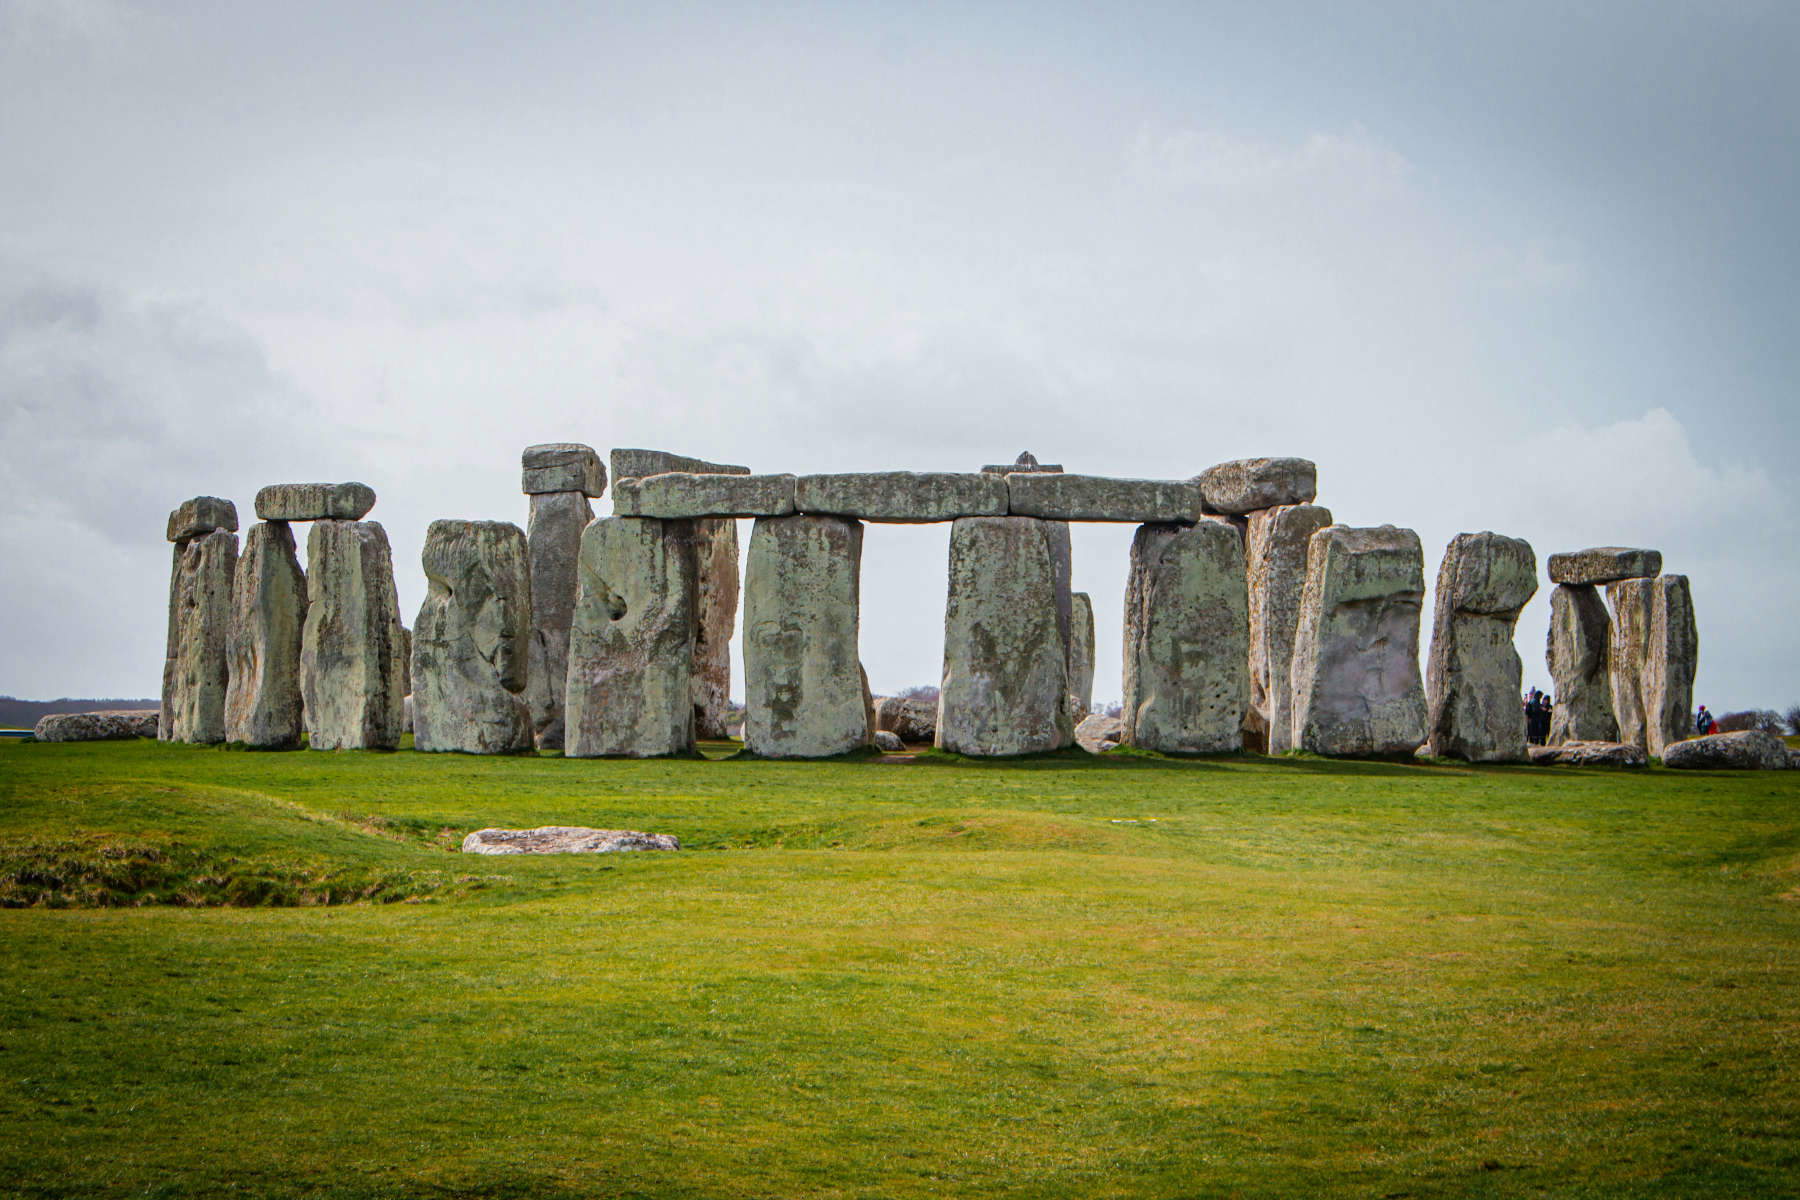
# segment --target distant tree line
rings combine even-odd
[[[107,710],[154,709],[160,706],[160,699],[93,699],[65,698],[49,701],[31,701],[8,696],[0,696],[0,728],[33,728],[42,716],[57,713],[74,713]]]
[[[1800,706],[1793,706],[1784,714],[1771,710],[1746,710],[1728,713],[1718,718],[1717,723],[1720,732],[1728,732],[1758,730],[1779,735],[1784,733],[1800,735]]]

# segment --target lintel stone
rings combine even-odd
[[[598,498],[604,493],[607,482],[606,468],[592,447],[576,443],[547,443],[527,447],[522,453],[522,491],[527,494],[541,494],[568,491],[579,491],[591,498]]]
[[[1010,514],[1057,520],[1192,524],[1200,520],[1201,490],[1195,481],[1125,479],[1081,474],[1026,472],[1006,475]]]
[[[796,483],[795,505],[800,512],[853,517],[875,522],[912,523],[948,521],[971,516],[998,516],[1008,514],[1006,477],[992,474],[894,471],[800,476]]]
[[[1549,557],[1547,566],[1549,577],[1553,583],[1573,585],[1601,585],[1628,579],[1654,577],[1661,572],[1663,555],[1657,550],[1619,547],[1597,547],[1583,550],[1553,554]]]
[[[254,502],[258,519],[264,521],[361,520],[375,506],[376,494],[372,488],[360,482],[339,483],[305,483],[268,485],[259,491]]]
[[[795,513],[796,476],[789,474],[763,475],[734,475],[670,472],[639,478],[615,480],[613,496],[615,515],[667,519],[685,519],[703,517],[744,517],[785,516]]]
[[[231,500],[210,496],[199,496],[184,502],[172,511],[168,519],[166,538],[171,543],[184,543],[202,535],[221,529],[236,533],[239,527],[235,505]]]
[[[1244,514],[1271,507],[1312,503],[1317,494],[1317,467],[1311,460],[1291,457],[1261,457],[1230,461],[1210,467],[1198,477],[1208,511],[1227,514]]]

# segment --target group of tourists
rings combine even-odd
[[[1525,698],[1523,706],[1527,724],[1528,742],[1533,745],[1543,745],[1547,743],[1552,723],[1553,702],[1550,695],[1532,687]]]
[[[1706,735],[1718,732],[1717,722],[1703,703],[1698,710],[1695,721],[1695,731],[1697,735]]]

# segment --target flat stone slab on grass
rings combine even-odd
[[[897,471],[799,476],[794,501],[799,512],[850,517],[876,522],[913,523],[949,521],[965,517],[1006,515],[1008,511],[1007,477],[990,474]]]
[[[1006,476],[1010,514],[1058,520],[1136,523],[1196,523],[1200,518],[1202,492],[1196,481],[1131,479],[1040,471],[1011,473]]]
[[[616,480],[613,493],[614,515],[666,519],[714,517],[744,518],[794,515],[796,478],[793,474],[753,475],[669,472],[644,477]]]
[[[100,712],[49,714],[39,719],[34,730],[34,740],[45,742],[76,742],[156,737],[159,718],[158,710],[113,710]]]
[[[1780,738],[1762,731],[1748,730],[1702,736],[1668,744],[1663,751],[1662,760],[1665,767],[1679,769],[1789,769],[1789,749]]]
[[[1198,478],[1208,510],[1215,513],[1240,515],[1272,507],[1312,503],[1317,493],[1317,467],[1312,461],[1293,457],[1259,457],[1221,463],[1207,469]]]
[[[268,485],[258,491],[255,501],[256,516],[263,521],[307,521],[331,519],[357,521],[366,516],[376,503],[376,493],[370,486],[359,482],[338,483],[297,483]]]
[[[1573,585],[1600,585],[1628,579],[1655,577],[1662,569],[1662,554],[1656,550],[1619,547],[1597,547],[1577,551],[1552,554],[1547,561],[1548,575],[1553,583]]]
[[[472,832],[464,839],[461,848],[464,853],[490,854],[610,853],[647,850],[672,851],[680,849],[679,841],[673,835],[572,826],[548,826],[529,829],[488,828]]]
[[[588,445],[576,443],[546,443],[527,447],[521,454],[522,490],[525,494],[545,494],[565,491],[582,493],[590,498],[598,498],[604,493],[607,482],[607,472],[597,453]]]
[[[1577,740],[1551,746],[1532,746],[1528,748],[1529,762],[1534,765],[1636,767],[1648,766],[1648,756],[1642,747],[1615,741]]]

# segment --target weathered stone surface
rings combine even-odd
[[[1011,514],[1063,520],[1139,523],[1194,523],[1200,519],[1201,491],[1197,482],[1189,480],[1146,480],[1063,473],[1035,472],[1007,476],[1008,506]]]
[[[1573,742],[1614,743],[1618,736],[1618,726],[1613,712],[1608,671],[1610,621],[1604,600],[1593,586],[1560,584],[1552,591],[1550,624],[1546,653],[1547,665],[1553,682],[1555,699],[1548,742],[1553,746]]]
[[[116,710],[85,713],[49,714],[39,719],[33,731],[34,740],[44,742],[72,742],[156,738],[159,718],[158,710]]]
[[[562,492],[578,492],[589,498],[598,498],[604,493],[607,482],[607,471],[596,452],[589,446],[577,443],[547,443],[527,447],[521,454],[523,493],[535,495]]]
[[[1086,715],[1092,707],[1092,687],[1095,670],[1095,634],[1093,610],[1090,595],[1083,593],[1071,593],[1071,611],[1069,664],[1071,720],[1077,720]]]
[[[1251,741],[1270,754],[1291,749],[1292,698],[1290,676],[1293,647],[1305,579],[1308,544],[1313,533],[1333,523],[1330,509],[1314,505],[1290,505],[1258,510],[1247,518],[1245,543],[1248,575],[1250,707],[1246,722]]]
[[[269,485],[258,491],[255,501],[255,512],[261,521],[309,521],[325,519],[360,520],[372,509],[376,501],[376,493],[368,485],[358,482],[339,483],[298,483]]]
[[[1418,661],[1418,637],[1423,594],[1423,559],[1418,537],[1412,530],[1393,527],[1359,528],[1336,525],[1315,532],[1309,543],[1308,572],[1297,626],[1291,676],[1294,709],[1292,739],[1294,747],[1323,755],[1410,758],[1425,740],[1427,711]]]
[[[1800,769],[1800,749],[1790,748],[1788,752],[1788,765],[1790,769]]]
[[[795,511],[796,476],[788,474],[766,475],[729,475],[682,473],[678,472],[633,479],[621,479],[615,483],[613,497],[615,515],[679,519],[702,517],[730,517],[737,518],[792,515]]]
[[[229,683],[228,649],[239,538],[235,533],[220,527],[178,545],[171,589],[171,618],[158,737],[165,740],[211,745],[226,740],[225,701]]]
[[[870,744],[870,722],[858,650],[860,602],[859,581],[863,529],[859,522],[836,517],[799,515],[757,519],[751,538],[744,584],[745,750],[769,758],[820,758],[842,754]]]
[[[572,757],[614,756],[649,757],[692,754],[694,745],[693,660],[697,597],[694,537],[691,522],[614,517],[595,520],[583,533],[579,585],[571,634],[565,705],[565,753]]]
[[[1073,728],[1068,709],[1068,626],[1059,605],[1067,597],[1065,573],[1059,577],[1055,543],[1067,527],[1020,516],[960,518],[952,526],[945,624],[945,653],[936,736],[940,748],[974,756],[1005,756],[1057,749],[1072,742]]]
[[[716,463],[658,450],[625,448],[613,450],[611,454],[612,479],[638,478],[673,472],[704,474],[729,474],[746,475],[751,473],[750,467]]]
[[[1758,730],[1716,734],[1670,742],[1665,747],[1661,756],[1664,767],[1680,769],[1788,769],[1789,757],[1788,749],[1780,737]]]
[[[1535,765],[1636,767],[1648,765],[1648,756],[1642,748],[1614,741],[1600,740],[1573,740],[1556,745],[1528,746],[1529,761]]]
[[[302,640],[301,683],[310,748],[317,750],[395,748],[401,736],[406,669],[402,658],[404,647],[388,539],[380,522],[327,521],[315,522],[308,537],[308,605]]]
[[[1309,504],[1317,495],[1316,465],[1309,460],[1289,457],[1260,457],[1221,463],[1207,469],[1198,478],[1206,508],[1213,513],[1244,514],[1267,508]]]
[[[466,836],[461,847],[462,852],[495,855],[562,853],[608,853],[638,851],[674,851],[680,849],[679,841],[674,835],[570,826],[547,826],[530,829],[491,828],[475,831]]]
[[[299,564],[292,529],[284,520],[255,524],[246,533],[235,576],[232,619],[228,636],[229,681],[225,702],[226,740],[259,749],[288,749],[300,746],[304,728],[300,665],[308,586]]]
[[[1662,569],[1662,554],[1658,551],[1638,548],[1598,547],[1584,550],[1551,554],[1547,564],[1549,578],[1553,583],[1575,585],[1601,585],[1629,579],[1655,577]]]
[[[1520,701],[1522,665],[1514,645],[1514,630],[1521,608],[1537,590],[1535,554],[1527,542],[1489,532],[1458,534],[1448,546],[1437,579],[1435,613],[1427,681],[1429,754],[1478,762],[1521,762],[1527,758],[1527,727]]]
[[[531,494],[528,539],[531,578],[532,628],[526,695],[531,711],[536,745],[541,749],[562,749],[564,744],[563,700],[566,685],[569,639],[576,597],[582,533],[594,517],[587,494],[577,491]]]
[[[984,465],[981,469],[982,473],[1003,475],[1015,473],[1060,473],[1064,470],[1062,464],[1041,464],[1030,451],[1022,451],[1012,464],[994,464]]]
[[[186,501],[171,512],[167,522],[167,540],[173,543],[184,543],[194,538],[219,530],[235,533],[239,528],[235,504],[230,500],[209,496],[199,496]]]
[[[1236,532],[1218,523],[1204,522],[1194,526],[1144,525],[1134,535],[1125,607],[1123,742],[1144,749],[1182,753],[1220,753],[1241,750],[1244,720],[1249,701],[1247,579],[1243,545]]]
[[[874,704],[874,722],[876,730],[892,732],[904,742],[914,744],[935,742],[938,705],[937,701],[884,696]]]
[[[1090,714],[1079,722],[1075,730],[1075,741],[1080,748],[1091,754],[1099,754],[1118,745],[1123,737],[1123,722],[1122,718],[1100,714]]]
[[[1691,736],[1693,721],[1693,686],[1697,670],[1698,638],[1688,578],[1682,575],[1663,575],[1652,581],[1653,587],[1648,651],[1642,677],[1646,748],[1651,755],[1661,757],[1665,746]]]
[[[906,748],[899,736],[889,731],[877,729],[872,735],[873,744],[878,749],[885,753],[903,752]]]
[[[693,521],[697,588],[693,678],[693,698],[697,738],[721,739],[729,736],[731,668],[730,644],[739,608],[739,556],[737,522],[729,518],[704,518]]]
[[[899,471],[800,476],[796,482],[795,503],[800,512],[852,517],[875,522],[908,523],[947,521],[969,516],[1004,515],[1008,510],[1006,477],[979,473],[929,473]]]
[[[1653,579],[1632,578],[1611,583],[1606,587],[1611,619],[1608,652],[1608,674],[1611,703],[1618,730],[1617,740],[1648,749],[1643,677],[1650,650],[1650,625],[1656,588]]]
[[[428,589],[412,630],[414,745],[418,751],[505,754],[527,751],[534,745],[530,707],[524,695],[529,675],[532,605],[526,536],[515,524],[491,521],[439,520],[430,524],[421,556]]]

